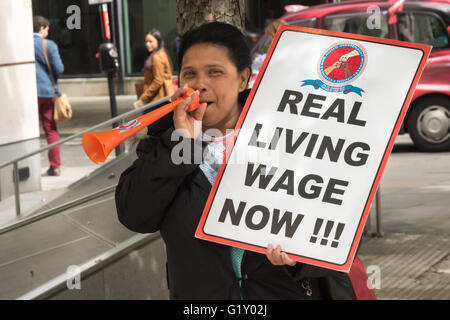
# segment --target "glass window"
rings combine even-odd
[[[433,49],[449,47],[449,41],[446,30],[438,18],[433,15],[420,13],[400,13],[398,17],[397,25],[399,34],[399,39],[405,41],[432,45]]]
[[[66,77],[93,74],[101,74],[98,61],[96,54],[99,46],[102,41],[101,32],[99,9],[97,5],[90,6],[87,0],[78,1],[70,0],[32,0],[33,15],[39,15],[45,17],[50,21],[50,29],[48,39],[55,41],[58,46],[61,58],[65,69],[62,77]],[[68,8],[75,4],[80,10],[80,24],[78,29],[70,24],[68,25],[67,21],[73,22],[74,17],[70,18],[76,11],[70,11],[67,13]]]
[[[245,0],[245,6],[246,32],[253,34],[257,34],[262,35],[266,26],[271,22],[276,19],[280,18],[286,14],[285,7],[289,5],[298,4],[299,2],[298,0]],[[326,2],[325,0],[320,1],[314,0],[304,0],[301,1],[303,5],[314,5]]]
[[[289,22],[290,25],[304,27],[315,28],[316,26],[316,18],[309,18],[311,19],[298,20]]]
[[[272,39],[266,36],[264,36],[255,47],[252,51],[253,55],[257,54],[261,55],[266,54],[271,44],[272,40]],[[312,18],[310,19],[299,20],[295,21],[289,22],[290,25],[306,27],[315,27],[316,22],[316,18]]]
[[[264,33],[264,29],[273,21],[283,17],[286,13],[286,6],[298,4],[299,0],[245,0],[245,31],[249,47],[252,51],[258,40]],[[311,27],[315,27],[314,21],[316,20],[315,18],[311,19],[298,20],[300,26]],[[302,0],[301,3],[306,6],[311,5],[315,5],[327,2],[324,0],[319,1],[317,0]]]
[[[272,42],[272,40],[270,37],[266,36],[264,36],[260,41],[255,48],[255,49],[254,53],[259,54],[266,54]]]
[[[263,63],[266,56],[268,50],[272,42],[271,38],[267,36],[263,36],[253,49],[252,52],[252,76],[250,81],[250,85],[252,85]],[[316,18],[309,18],[311,19],[307,19],[292,21],[288,23],[291,25],[297,26],[312,27],[316,27]]]
[[[387,13],[380,14],[380,28],[374,28],[368,20],[370,16],[367,14],[357,14],[339,15],[325,17],[324,22],[324,28],[328,30],[358,34],[377,37],[384,38],[389,38],[389,33],[387,19]]]
[[[145,47],[144,40],[145,36],[151,29],[156,28],[161,32],[164,40],[164,46],[170,58],[175,71],[177,70],[176,61],[175,45],[174,41],[177,36],[176,11],[176,0],[160,0],[156,1],[140,0],[123,0],[124,13],[126,70],[126,74],[142,74],[142,69],[148,53]]]

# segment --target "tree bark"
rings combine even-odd
[[[224,22],[235,26],[244,32],[245,28],[245,0],[177,0],[177,18],[178,34],[183,35],[184,33],[205,23],[215,21]]]

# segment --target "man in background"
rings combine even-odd
[[[57,80],[64,70],[64,67],[59,54],[58,47],[52,40],[46,40],[46,49],[49,63],[52,71],[55,87],[53,86],[48,64],[47,64],[44,53],[44,41],[47,37],[49,32],[50,24],[48,20],[40,15],[33,17],[34,38],[35,58],[37,82],[39,117],[41,120],[48,144],[54,143],[60,140],[57,130],[56,123],[53,118],[54,106],[54,99],[55,93],[61,95],[57,86]],[[50,166],[46,173],[50,176],[59,176],[61,173],[60,145],[48,151],[48,157]]]

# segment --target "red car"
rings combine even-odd
[[[409,133],[415,145],[422,151],[450,151],[450,5],[448,0],[418,1],[393,0],[389,1],[352,1],[314,6],[285,15],[281,18],[291,25],[315,28],[394,39],[410,42],[422,43],[432,45],[433,49],[429,57],[407,113],[400,133]],[[251,82],[255,80],[272,40],[264,35],[252,49],[253,71]]]

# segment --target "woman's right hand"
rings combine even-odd
[[[173,117],[174,125],[176,130],[180,130],[181,135],[187,138],[191,138],[196,139],[201,132],[202,127],[201,122],[205,113],[207,105],[206,103],[201,103],[199,107],[195,110],[191,112],[188,112],[187,109],[192,102],[199,96],[199,91],[195,91],[193,94],[184,100],[175,108]],[[188,87],[186,85],[176,90],[176,91],[171,98],[171,101],[174,101],[187,92]]]
[[[295,261],[290,258],[289,258],[287,254],[281,251],[281,247],[279,244],[275,249],[272,244],[269,244],[266,251],[266,256],[270,262],[274,265],[278,266],[285,265],[293,266],[297,263]]]

